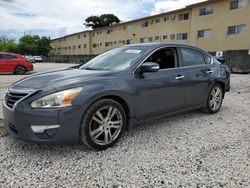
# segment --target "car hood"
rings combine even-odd
[[[94,70],[74,69],[57,69],[57,70],[36,74],[29,77],[23,79],[13,84],[12,87],[18,87],[27,88],[31,89],[42,90],[50,88],[54,88],[72,84],[75,84],[89,81],[93,81],[104,77],[107,78],[112,74],[113,75],[114,73],[110,71],[98,71]]]

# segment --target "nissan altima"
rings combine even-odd
[[[16,138],[37,143],[82,143],[99,150],[105,149],[115,144],[126,129],[130,129],[135,125],[147,120],[185,111],[199,109],[211,114],[216,113],[220,108],[226,92],[230,91],[230,72],[227,66],[220,63],[212,56],[199,48],[187,45],[160,43],[146,43],[125,46],[113,49],[98,56],[83,65],[64,69],[35,74],[19,81],[10,86],[5,94],[3,102],[4,125],[10,135]]]

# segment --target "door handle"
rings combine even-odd
[[[210,70],[210,69],[205,72],[208,74],[212,74],[213,72],[213,70]]]
[[[174,78],[177,80],[181,80],[185,77],[184,76],[178,75],[178,76]]]

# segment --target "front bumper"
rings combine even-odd
[[[53,144],[72,143],[79,143],[80,128],[81,120],[83,113],[85,109],[81,106],[74,106],[58,109],[34,109],[26,107],[21,103],[16,106],[14,110],[10,109],[3,103],[4,126],[10,135],[15,138],[31,142],[38,143],[49,143]],[[41,132],[41,127],[51,127],[47,130]]]

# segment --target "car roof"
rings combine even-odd
[[[17,56],[22,56],[22,55],[14,53],[4,52],[0,52],[0,54],[12,55]]]
[[[195,46],[185,44],[175,43],[159,42],[154,42],[150,43],[142,43],[127,45],[124,46],[127,47],[139,47],[154,48],[158,48],[167,46],[182,47],[189,47],[194,48],[198,50],[202,51],[206,52],[205,51]]]

